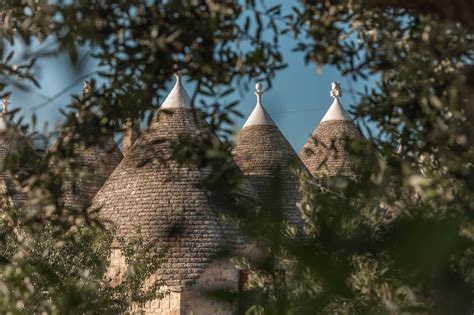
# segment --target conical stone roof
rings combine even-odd
[[[127,237],[134,234],[138,227],[145,241],[156,242],[158,247],[167,249],[167,260],[160,266],[159,275],[172,290],[179,290],[192,285],[215,256],[225,249],[234,248],[242,243],[242,239],[238,236],[233,227],[221,221],[221,216],[230,212],[219,202],[214,200],[209,192],[203,185],[206,171],[190,163],[179,163],[171,157],[173,150],[173,145],[180,137],[193,136],[198,133],[202,124],[202,117],[192,108],[190,100],[177,75],[177,83],[150,124],[106,182],[94,199],[91,209],[99,209],[101,217],[111,221],[116,225],[118,237]]]
[[[291,164],[295,164],[298,169],[306,171],[305,167],[300,159],[287,140],[265,110],[263,106],[261,98],[262,94],[262,86],[258,82],[256,86],[257,104],[239,134],[233,152],[234,158],[238,165],[262,198],[267,198],[272,192],[272,184],[277,177],[282,180],[281,199],[283,214],[290,223],[301,231],[303,224],[300,211],[297,205],[301,198],[299,190],[299,180],[291,168]]]
[[[357,139],[362,137],[361,133],[341,104],[338,98],[343,95],[339,83],[332,83],[331,95],[334,99],[332,104],[316,129],[301,150],[300,155],[302,160],[313,176],[317,177],[336,176],[353,176],[353,166],[349,155],[345,147],[347,139]]]
[[[68,172],[68,176],[73,176],[73,180],[66,179],[63,184],[63,203],[66,208],[81,210],[87,207],[100,189],[123,158],[122,154],[112,134],[105,136],[100,139],[99,144],[88,146],[79,141],[70,141],[71,137],[67,132],[63,132],[56,143],[49,150],[53,152],[57,150],[59,141],[63,142],[62,146],[71,146],[67,149],[72,149],[73,157],[74,172]],[[83,95],[88,92],[91,88],[88,81],[85,81]],[[76,171],[79,176],[76,176]]]

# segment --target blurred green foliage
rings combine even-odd
[[[356,79],[377,76],[377,86],[365,91],[355,112],[361,127],[371,124],[375,129],[365,128],[370,140],[349,143],[347,148],[356,160],[355,177],[316,179],[301,173],[303,199],[300,205],[306,224],[304,240],[294,236],[278,215],[279,177],[275,179],[274,196],[266,196],[258,212],[237,203],[238,223],[263,251],[263,259],[257,262],[236,258],[236,263],[249,271],[250,284],[261,288],[267,296],[267,303],[249,308],[249,313],[333,314],[472,314],[474,310],[474,132],[473,27],[466,17],[474,14],[472,5],[461,0],[439,1],[340,0],[302,1],[284,17],[277,6],[260,11],[253,1],[4,1],[1,11],[0,95],[7,94],[9,85],[20,85],[27,80],[39,85],[35,78],[35,60],[49,56],[56,51],[34,51],[23,57],[23,64],[13,63],[13,55],[5,56],[5,42],[53,39],[58,45],[55,49],[68,52],[72,62],[78,62],[78,46],[87,46],[101,65],[96,74],[106,80],[100,85],[93,83],[93,92],[83,99],[75,98],[71,104],[64,130],[86,145],[96,144],[104,134],[119,131],[125,120],[145,117],[146,113],[155,111],[162,97],[163,87],[178,68],[197,84],[192,100],[199,96],[208,96],[200,105],[221,141],[205,137],[194,143],[184,142],[177,146],[176,156],[213,169],[210,176],[212,187],[231,191],[240,183],[239,172],[230,167],[230,133],[228,126],[236,112],[235,103],[224,100],[234,91],[229,86],[258,78],[270,82],[277,71],[285,66],[278,44],[280,35],[294,35],[296,49],[304,54],[305,61],[319,66],[330,64]],[[23,172],[18,181],[29,193],[29,210],[4,209],[1,222],[0,305],[2,312],[36,312],[65,313],[73,309],[86,313],[122,312],[134,301],[144,302],[152,295],[133,296],[142,280],[154,270],[161,257],[140,241],[129,252],[130,261],[140,265],[139,271],[120,287],[110,286],[104,278],[113,235],[83,209],[64,209],[59,202],[62,173],[51,170],[48,156],[15,159],[6,166],[12,172]],[[286,285],[281,285],[280,263],[286,267]],[[64,147],[61,157],[66,163],[72,152]],[[457,15],[448,14],[461,9],[467,11]],[[268,31],[274,36],[261,36]]]

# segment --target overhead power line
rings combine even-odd
[[[288,113],[295,112],[306,112],[319,111],[326,110],[329,108],[327,107],[315,107],[317,108],[307,109],[302,109],[286,110],[284,111],[270,112],[270,114],[275,115]]]

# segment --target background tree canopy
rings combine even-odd
[[[92,83],[91,94],[72,99],[63,129],[71,140],[87,147],[97,144],[105,135],[121,131],[124,122],[145,117],[156,109],[162,99],[164,85],[178,68],[197,84],[192,103],[203,110],[223,142],[202,141],[181,144],[178,153],[191,149],[198,153],[190,161],[213,166],[215,176],[211,180],[230,190],[237,180],[224,171],[231,143],[229,126],[238,113],[236,104],[225,101],[234,91],[229,86],[264,79],[269,84],[285,63],[279,44],[282,34],[294,37],[294,48],[302,52],[307,63],[335,65],[343,74],[358,79],[375,76],[378,84],[364,91],[355,114],[370,139],[349,144],[347,149],[361,159],[354,178],[319,180],[302,175],[304,197],[300,206],[305,215],[307,240],[296,244],[281,236],[287,232],[280,222],[272,222],[264,208],[257,214],[242,215],[239,225],[266,250],[269,262],[274,258],[290,261],[287,286],[292,290],[280,293],[279,277],[266,268],[272,264],[253,265],[240,259],[238,263],[252,269],[256,285],[263,286],[269,297],[266,304],[252,310],[273,313],[331,313],[370,314],[390,313],[471,314],[474,310],[474,128],[473,90],[474,5],[464,0],[438,1],[345,0],[335,1],[300,1],[289,15],[282,15],[279,5],[267,6],[249,1],[2,1],[0,17],[0,95],[7,95],[11,86],[32,82],[37,85],[35,61],[59,52],[68,52],[72,62],[78,63],[78,48],[88,47],[101,66],[95,75],[101,78],[101,84]],[[123,286],[116,287],[104,280],[112,235],[83,209],[71,209],[58,202],[64,173],[50,167],[58,159],[72,167],[74,151],[66,149],[70,142],[42,158],[24,149],[7,158],[6,166],[27,193],[29,210],[3,209],[0,232],[1,252],[0,311],[5,312],[39,312],[64,313],[73,309],[89,313],[125,311],[131,302],[144,302],[153,293],[137,290],[142,280],[156,268],[161,256],[149,255],[138,239],[131,247],[128,257],[137,266]],[[28,44],[49,39],[57,45],[24,55],[21,63],[13,62],[15,51],[6,55],[5,44],[21,40]],[[275,226],[264,231],[254,226],[261,215]],[[43,136],[23,126],[31,139]]]

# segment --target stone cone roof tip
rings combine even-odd
[[[175,85],[161,106],[160,109],[183,108],[191,108],[191,99],[182,85],[181,78],[181,73],[177,72],[175,75],[176,79]]]
[[[298,169],[306,171],[305,167],[300,159],[285,137],[273,121],[264,110],[261,99],[261,84],[256,85],[257,104],[254,110],[240,132],[233,151],[234,159],[245,175],[250,181],[262,198],[267,196],[271,193],[272,181],[275,179],[276,171],[280,172],[280,179],[284,179],[281,200],[285,218],[292,224],[301,230],[303,225],[300,211],[297,205],[301,198],[299,190],[299,179],[290,168],[290,164],[296,161]]]
[[[243,127],[249,126],[252,125],[275,125],[275,124],[263,106],[262,101],[262,95],[263,93],[262,88],[262,84],[257,82],[256,87],[256,91],[255,93],[257,97],[257,101],[256,105],[254,109],[245,123]]]
[[[191,286],[217,254],[226,249],[241,247],[243,240],[231,225],[222,221],[222,215],[231,214],[228,208],[215,198],[203,184],[208,171],[191,163],[180,163],[172,158],[173,144],[183,136],[192,136],[208,128],[201,128],[206,122],[189,104],[189,98],[178,77],[175,86],[160,109],[156,113],[147,129],[142,134],[93,200],[91,210],[98,209],[101,217],[112,222],[117,227],[117,236],[126,238],[134,235],[138,227],[145,241],[155,242],[159,248],[167,248],[167,258],[158,271],[158,275],[172,290],[180,290]]]
[[[345,139],[356,139],[362,137],[361,133],[341,104],[339,99],[342,95],[342,90],[339,82],[333,82],[330,95],[335,99],[318,126],[313,132],[311,136],[303,147],[300,153],[301,158],[306,166],[313,175],[317,177],[336,176],[350,176],[354,174],[349,155],[345,148]]]
[[[326,113],[323,117],[321,121],[322,122],[334,120],[347,121],[352,121],[351,117],[349,115],[345,110],[341,104],[339,100],[339,98],[335,98],[332,104]]]
[[[334,99],[332,104],[322,119],[321,122],[329,121],[333,120],[352,121],[352,120],[348,113],[346,112],[339,99],[342,95],[342,90],[339,82],[332,82],[332,88],[330,94]]]

